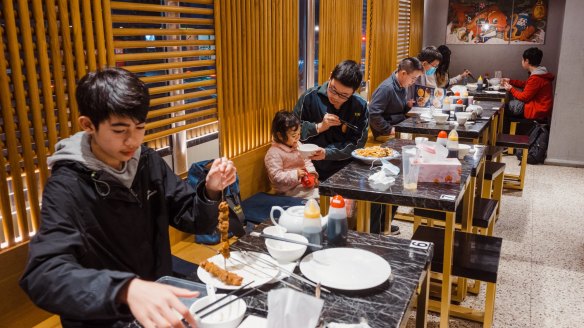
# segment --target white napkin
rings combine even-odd
[[[288,288],[281,288],[283,289],[271,290],[268,294],[268,307],[267,328],[277,328],[316,327],[318,323],[319,319],[324,303],[323,299],[318,299],[312,296],[298,292]]]

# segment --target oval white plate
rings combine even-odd
[[[277,269],[278,264],[270,255],[254,252],[249,252],[269,262],[274,264],[274,267],[255,259],[251,256],[245,256],[237,251],[231,251],[231,258],[227,260],[227,270],[243,277],[242,286],[252,281],[255,282],[245,288],[258,287],[270,281],[279,274],[279,270]],[[240,286],[227,285],[215,277],[199,266],[197,270],[197,275],[201,281],[208,285],[222,289],[231,290],[238,289]],[[208,260],[224,269],[224,260],[222,255],[218,254],[208,259]]]
[[[383,157],[366,157],[358,155],[355,150],[351,153],[352,157],[361,161],[367,164],[371,165],[373,162],[378,165],[381,165],[381,159],[389,160],[397,158],[400,156],[400,153],[396,150],[394,148],[393,153],[391,156]]]
[[[303,275],[315,282],[319,282],[324,286],[342,290],[362,290],[376,287],[384,283],[389,279],[391,272],[391,268],[388,262],[378,255],[366,250],[350,248],[332,248],[314,252],[304,257],[300,263],[299,267]]]

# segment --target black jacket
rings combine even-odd
[[[393,125],[397,124],[406,119],[405,115],[409,110],[406,99],[407,94],[407,90],[399,85],[396,76],[396,71],[391,76],[382,82],[377,88],[372,95],[371,101],[369,102],[370,124],[372,132],[375,137],[382,135],[390,135]]]
[[[27,266],[19,283],[35,304],[46,310],[61,315],[63,326],[112,326],[116,321],[132,319],[128,307],[115,302],[116,295],[128,280],[137,276],[146,280],[154,280],[162,276],[171,274],[171,256],[168,229],[169,225],[186,232],[206,233],[212,231],[217,223],[218,203],[204,198],[204,184],[199,184],[196,191],[185,182],[178,178],[154,150],[142,147],[138,168],[130,190],[105,171],[93,172],[79,162],[61,161],[56,163],[44,189],[41,214],[42,219],[40,231],[31,239]]]
[[[367,139],[369,114],[366,101],[358,95],[353,95],[337,110],[329,101],[327,95],[328,81],[321,86],[316,86],[306,91],[297,103],[294,109],[295,115],[301,119],[301,142],[306,143],[313,143],[326,150],[325,160],[312,161],[319,175],[319,179],[324,180],[339,170],[351,161],[353,150],[364,147]],[[319,134],[316,131],[316,124],[321,122],[327,113],[335,114],[341,119],[348,122],[357,127],[357,131],[346,128],[344,133],[342,126],[335,126]]]

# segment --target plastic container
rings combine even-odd
[[[477,80],[477,91],[482,91],[483,87],[483,80],[482,76],[478,76],[480,77]]]
[[[447,147],[447,143],[448,137],[447,133],[444,131],[440,131],[437,137],[436,142],[441,145],[445,147]]]
[[[342,196],[336,194],[331,200],[328,215],[327,231],[327,235],[328,245],[333,247],[344,246],[347,244],[348,228],[348,224],[346,211],[345,202]]]
[[[205,284],[200,283],[178,278],[170,276],[164,276],[155,281],[157,282],[175,287],[186,289],[192,291],[197,291],[200,293],[199,298],[201,298],[207,295],[207,292]],[[198,299],[196,298],[180,298],[178,299],[189,309],[193,303]]]
[[[451,130],[448,136],[447,144],[446,146],[448,150],[448,158],[458,158],[458,135],[455,129]]]
[[[306,237],[310,243],[322,245],[323,237],[322,230],[320,209],[318,203],[313,199],[309,199],[304,209],[304,214],[302,228],[302,235]],[[318,250],[315,248],[310,247],[308,248],[312,251]]]

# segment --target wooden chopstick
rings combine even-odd
[[[216,304],[226,298],[241,290],[254,282],[255,281],[250,281],[250,282],[234,290],[233,290],[219,299],[207,305],[200,309],[195,312],[197,314],[210,307]]]
[[[242,294],[237,296],[231,300],[227,302],[222,304],[208,312],[200,316],[201,319],[204,318],[220,309],[241,298],[254,291],[255,291],[255,287],[251,289]],[[198,315],[203,310],[199,310],[194,313]],[[208,306],[204,307],[208,309]],[[227,297],[227,296],[228,295],[224,296]]]

